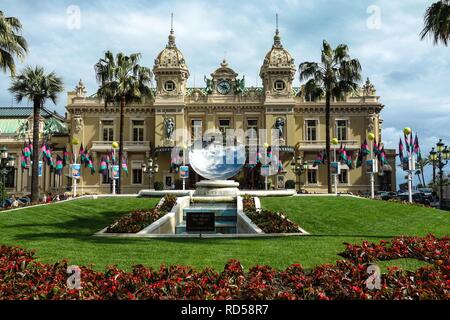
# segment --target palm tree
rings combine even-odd
[[[22,29],[22,25],[18,19],[14,17],[6,17],[2,11],[0,11],[0,69],[4,72],[9,71],[12,77],[15,73],[16,69],[14,59],[16,57],[22,60],[25,56],[28,50],[28,46],[25,38],[20,35]]]
[[[39,125],[40,111],[47,99],[50,99],[55,105],[57,100],[57,95],[62,92],[64,88],[62,79],[53,72],[46,74],[42,67],[36,66],[35,68],[27,67],[18,75],[13,78],[9,91],[15,95],[15,99],[20,103],[25,98],[33,102],[33,143],[32,168],[31,189],[32,201],[39,201],[38,186],[39,138]]]
[[[126,104],[132,102],[139,102],[146,98],[151,96],[151,90],[150,86],[151,82],[152,74],[151,70],[138,64],[141,57],[141,53],[135,53],[128,56],[122,53],[117,53],[115,57],[109,50],[94,66],[99,87],[97,91],[97,96],[104,99],[105,107],[108,103],[119,104],[120,108],[119,162],[122,161],[123,151],[124,111]],[[121,170],[119,170],[118,189],[118,193],[120,193],[121,187]]]
[[[358,60],[350,58],[347,45],[343,44],[338,45],[334,50],[328,42],[324,40],[323,45],[320,63],[312,62],[304,62],[299,65],[300,81],[306,81],[304,87],[305,95],[314,99],[325,96],[326,135],[326,154],[330,155],[330,110],[331,100],[344,98],[347,94],[356,90],[361,79],[361,66]],[[331,175],[330,156],[327,157],[327,173],[328,193],[332,193],[331,184]]]
[[[424,27],[420,34],[422,40],[427,37],[433,38],[433,42],[436,46],[439,42],[443,42],[446,47],[450,38],[450,0],[442,0],[432,4],[426,11],[424,18]]]
[[[422,157],[421,159],[417,161],[417,166],[421,169],[419,170],[420,172],[422,177],[422,181],[425,188],[426,183],[425,182],[424,171],[424,167],[430,164],[431,164],[430,160],[427,158]]]

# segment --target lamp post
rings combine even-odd
[[[370,152],[370,159],[372,163],[372,167],[369,173],[370,175],[371,196],[372,199],[376,198],[375,197],[375,182],[374,171],[377,165],[376,160],[374,160],[373,155],[374,151],[373,150],[373,145],[375,137],[376,136],[372,133],[369,133],[368,136],[368,140],[371,141]]]
[[[159,171],[159,165],[155,162],[157,162],[157,158],[148,158],[145,163],[142,164],[142,169],[143,173],[148,175],[149,179],[149,184],[151,184],[151,177],[156,173]]]
[[[412,191],[413,187],[413,174],[415,171],[415,162],[416,164],[414,153],[412,145],[409,149],[408,154],[408,166],[407,170],[408,190],[408,199],[410,203],[413,203]],[[403,128],[403,132],[405,136],[405,138],[411,134],[411,128],[407,127]],[[408,140],[404,142],[408,143]]]
[[[110,167],[110,175],[112,179],[112,194],[115,195],[116,193],[116,181],[119,177],[118,176],[120,173],[120,167],[121,159],[117,159],[116,156],[118,155],[119,145],[116,141],[111,144],[113,155],[113,160]]]
[[[267,165],[268,162],[267,157],[267,151],[269,147],[269,145],[267,142],[263,144],[263,145],[265,152],[264,157],[265,161],[265,165]],[[265,175],[265,189],[267,192],[268,188],[268,175],[269,174]],[[270,171],[270,166],[269,169]]]
[[[331,141],[331,142],[333,145],[333,150],[334,156],[333,160],[335,167],[336,165],[335,172],[333,172],[334,186],[335,195],[339,194],[338,193],[338,176],[340,172],[340,167],[339,169],[340,164],[336,161],[336,147],[339,143],[339,141],[337,138],[333,138]]]
[[[440,202],[440,207],[442,210],[443,206],[443,168],[448,164],[450,157],[450,150],[448,146],[445,146],[444,142],[440,138],[438,142],[436,145],[436,151],[434,151],[434,147],[430,153],[430,157],[433,162],[439,170],[439,176],[440,196],[439,198]]]
[[[187,148],[188,148],[186,144],[184,144],[182,145],[183,155],[183,166],[185,166],[186,158],[186,154]],[[187,179],[183,177],[182,180],[182,187],[183,191],[185,190],[186,180]]]
[[[299,188],[299,192],[301,192],[300,178],[303,172],[307,170],[308,166],[308,165],[307,161],[302,162],[302,157],[300,156],[296,157],[298,158],[293,157],[292,160],[291,165],[293,173],[296,175],[296,179],[298,182]]]
[[[10,172],[14,170],[15,159],[14,157],[9,155],[6,146],[3,146],[0,150],[0,174],[2,178],[2,184],[3,190],[7,189],[5,185],[6,177]],[[2,197],[1,201],[3,202],[5,200],[4,197],[5,192],[4,191],[0,194]]]

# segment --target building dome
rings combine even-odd
[[[154,66],[156,69],[161,68],[175,68],[188,69],[183,55],[181,52],[176,46],[174,33],[172,29],[168,38],[169,39],[168,43],[164,49],[160,52],[155,60],[155,64]]]
[[[266,55],[263,64],[262,68],[275,67],[285,67],[290,68],[295,67],[294,60],[289,52],[285,49],[283,47],[281,43],[281,37],[277,28],[274,38],[274,43],[270,51]]]

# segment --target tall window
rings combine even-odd
[[[247,122],[247,127],[248,135],[247,139],[250,140],[250,138],[257,141],[258,135],[258,120],[256,119],[248,119]]]
[[[343,184],[347,184],[348,182],[348,170],[344,169],[341,169],[341,173],[339,174],[338,179],[339,183]]]
[[[306,120],[306,140],[311,141],[316,141],[317,139],[317,132],[318,120]]]
[[[192,119],[191,122],[191,140],[194,141],[202,138],[202,120],[194,119]]]
[[[224,145],[226,145],[227,139],[227,134],[226,136],[227,130],[228,129],[230,129],[230,120],[228,119],[219,119],[219,131],[221,132],[223,140]]]
[[[16,172],[15,168],[10,171],[9,171],[5,177],[5,187],[8,188],[14,188],[15,186],[15,172]]]
[[[132,165],[132,184],[142,184],[143,176],[142,167],[142,163],[140,162],[133,162]]]
[[[347,133],[348,124],[347,126],[348,121],[346,120],[336,120],[336,124],[337,138],[339,141],[348,140]]]
[[[112,120],[104,120],[102,121],[103,135],[103,141],[114,141],[114,121]]]
[[[144,120],[133,120],[132,123],[133,141],[137,142],[141,142],[144,141]]]
[[[105,175],[102,174],[101,177],[102,177],[101,179],[101,183],[104,184],[110,184],[110,174],[109,170],[107,170],[107,174]]]
[[[308,184],[317,184],[317,170],[308,170],[307,178],[308,180]]]

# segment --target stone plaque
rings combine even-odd
[[[186,217],[186,232],[215,232],[215,215],[214,211],[202,211],[194,212],[190,211],[192,212],[187,212]]]

